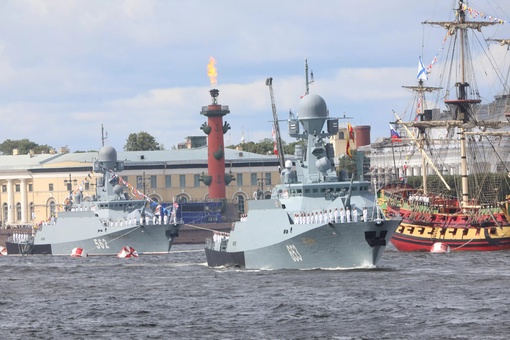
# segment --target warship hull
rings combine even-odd
[[[131,199],[128,194],[124,191],[126,186],[133,194],[136,190],[114,172],[121,171],[124,167],[123,162],[118,162],[116,150],[110,146],[105,146],[98,152],[98,158],[93,164],[93,171],[96,176],[96,195],[85,201],[81,187],[72,191],[71,178],[69,180],[69,195],[58,212],[54,212],[49,222],[42,223],[34,228],[31,233],[16,233],[10,236],[6,243],[8,255],[71,255],[74,248],[81,248],[86,255],[116,255],[125,247],[131,247],[139,254],[147,254],[168,253],[182,225],[182,221],[177,221],[176,215],[178,204],[173,205],[171,213],[146,196],[137,191],[135,195],[144,199]],[[156,206],[156,212],[151,211],[150,206]]]
[[[399,223],[396,219],[376,222],[331,223],[315,227],[307,231],[299,232],[299,228],[304,226],[300,224],[289,230],[288,238],[277,243],[258,248],[241,251],[229,252],[223,249],[218,245],[217,249],[206,248],[206,254],[208,265],[213,267],[220,266],[250,269],[310,269],[343,268],[359,268],[374,267],[379,261],[388,243]]]
[[[146,225],[148,226],[139,225],[127,227],[116,227],[95,229],[94,235],[85,235],[83,230],[91,230],[91,228],[68,227],[66,232],[59,231],[55,226],[44,226],[33,241],[30,240],[22,242],[6,242],[7,251],[9,255],[35,255],[39,254],[44,255],[65,255],[69,256],[74,248],[81,248],[89,255],[115,255],[125,246],[129,246],[133,248],[140,254],[147,254],[168,253],[172,245],[174,238],[178,235],[179,225],[175,226],[171,224],[161,225]]]
[[[299,118],[289,117],[289,134],[305,143],[295,149],[294,158],[285,160],[282,147],[277,152],[280,164],[280,183],[272,188],[270,197],[264,197],[261,190],[255,191],[253,200],[249,200],[247,212],[232,228],[228,233],[215,233],[212,239],[207,239],[205,250],[208,265],[212,267],[237,267],[245,269],[294,269],[298,270],[372,268],[378,265],[386,247],[402,219],[398,217],[387,219],[377,204],[375,187],[371,188],[371,183],[355,175],[348,181],[346,176],[338,176],[335,168],[333,147],[328,138],[338,133],[338,118],[330,118],[324,98],[308,93],[299,100]],[[275,136],[279,136],[278,119],[274,111]],[[348,123],[349,138],[354,141],[354,133]],[[271,85],[272,78],[268,78],[266,84]],[[299,130],[302,125],[303,133]]]

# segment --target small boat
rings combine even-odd
[[[114,255],[127,244],[136,249],[139,254],[155,254],[168,253],[183,224],[176,219],[178,206],[174,204],[171,216],[151,212],[147,199],[132,199],[120,183],[124,183],[115,171],[123,171],[124,165],[122,161],[117,161],[117,152],[112,146],[104,146],[99,151],[97,160],[93,163],[93,171],[96,177],[96,193],[91,200],[83,200],[81,190],[76,190],[73,199],[67,198],[64,210],[59,212],[51,221],[37,227],[33,235],[27,234],[11,236],[5,244],[9,255],[26,255],[30,254],[59,255],[69,256],[75,248],[80,248],[89,255]]]
[[[233,223],[230,233],[217,234],[211,239],[206,240],[205,252],[208,265],[212,267],[224,266],[251,269],[288,269],[363,268],[377,266],[390,239],[400,222],[400,218],[387,219],[376,203],[376,192],[368,181],[343,178],[341,181],[335,170],[333,147],[328,138],[338,132],[338,118],[330,118],[326,103],[320,95],[306,93],[300,100],[298,118],[291,117],[289,124],[290,135],[305,142],[303,148],[298,145],[294,156],[284,160],[283,149],[276,150],[282,166],[280,183],[273,188],[270,199],[253,199],[248,201],[248,212],[240,221]],[[279,136],[278,120],[274,108],[273,113],[276,135]]]
[[[440,26],[446,29],[442,50],[448,51],[444,77],[438,77],[442,83],[447,79],[453,81],[440,87],[429,87],[424,85],[433,63],[425,69],[421,61],[418,70],[418,85],[408,87],[417,93],[416,108],[409,120],[404,120],[395,114],[403,133],[412,143],[414,149],[405,153],[413,153],[416,149],[422,154],[421,163],[403,163],[403,177],[410,170],[415,169],[422,178],[422,187],[416,190],[403,189],[390,192],[386,212],[403,217],[402,223],[393,236],[391,242],[400,251],[428,251],[438,244],[447,246],[453,251],[494,251],[510,249],[510,220],[509,209],[510,197],[505,195],[503,190],[510,174],[507,161],[510,132],[509,120],[507,115],[510,101],[506,80],[501,84],[491,84],[490,88],[503,88],[503,93],[496,94],[493,102],[484,104],[475,77],[476,70],[484,65],[480,60],[490,55],[487,51],[481,51],[480,56],[473,55],[470,48],[475,46],[468,43],[468,38],[481,33],[482,29],[503,23],[499,20],[487,21],[488,16],[482,15],[468,5],[466,1],[457,1],[454,21],[442,22],[423,22],[431,25]],[[447,91],[437,96],[444,99],[445,108],[426,109],[426,105],[431,102],[426,100],[425,93],[441,92],[442,88]],[[488,39],[509,44],[510,40]],[[503,80],[496,75],[493,80]],[[470,64],[476,60],[477,66]],[[479,47],[487,47],[487,43]]]

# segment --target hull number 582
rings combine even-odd
[[[104,239],[94,239],[94,243],[95,243],[97,249],[109,249],[108,242]]]

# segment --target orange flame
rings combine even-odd
[[[215,67],[215,60],[212,56],[209,58],[209,62],[207,66],[208,71],[208,75],[210,79],[211,85],[216,85],[217,83],[217,71]]]

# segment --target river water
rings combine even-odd
[[[0,257],[0,338],[5,339],[267,339],[507,339],[510,334],[509,312],[510,252],[491,252],[438,254],[422,253],[402,253],[391,249],[387,250],[378,268],[357,270],[265,271],[207,268],[201,245],[175,245],[170,254],[126,259],[111,257],[93,257],[77,259],[51,256]]]

